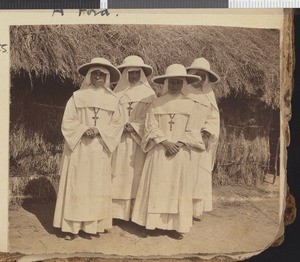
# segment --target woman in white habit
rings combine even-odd
[[[91,238],[90,234],[95,236],[112,226],[111,201],[111,156],[119,141],[122,133],[124,122],[122,110],[119,104],[119,100],[110,89],[110,81],[118,81],[120,77],[120,72],[110,62],[103,58],[93,58],[91,62],[83,65],[78,68],[78,72],[85,77],[85,78],[79,90],[74,92],[72,96],[67,103],[64,114],[61,127],[62,133],[65,139],[65,144],[60,169],[60,180],[54,217],[53,225],[58,228],[67,233],[65,240],[73,240],[81,230],[87,234],[82,233],[88,238]]]
[[[145,159],[145,154],[141,147],[141,141],[144,134],[144,126],[146,114],[150,104],[156,96],[154,91],[150,86],[147,79],[152,73],[152,67],[145,64],[143,60],[138,56],[133,55],[125,58],[122,64],[117,68],[123,73],[114,91],[119,98],[124,111],[125,122],[124,129],[119,145],[113,154],[112,161],[113,211],[113,217],[127,221],[131,219],[131,213],[136,195]]]
[[[210,69],[210,63],[204,58],[198,58],[193,61],[191,66],[187,68],[188,73],[197,76],[201,77],[202,81],[188,86],[188,88],[184,91],[186,96],[196,102],[199,117],[199,121],[197,133],[202,137],[206,147],[206,150],[202,152],[192,152],[192,161],[191,166],[193,167],[194,185],[193,195],[194,215],[195,221],[200,220],[203,211],[212,211],[212,172],[214,165],[220,130],[220,116],[218,107],[213,90],[213,84],[219,82],[220,78],[217,74]],[[204,114],[205,122],[203,126],[202,119]]]
[[[189,170],[190,160],[190,151],[192,148],[200,151],[205,148],[201,138],[192,132],[197,121],[195,103],[191,100],[185,97],[181,92],[189,84],[197,82],[202,78],[187,74],[183,65],[177,64],[172,64],[166,70],[165,75],[154,78],[153,81],[158,84],[164,84],[163,95],[153,101],[147,115],[145,125],[145,135],[142,142],[142,147],[147,154],[137,195],[132,217],[132,221],[150,230],[156,229],[168,230],[166,232],[169,237],[177,239],[183,239],[182,233],[189,232],[192,225],[192,218],[193,214],[192,205],[192,198],[193,180]]]

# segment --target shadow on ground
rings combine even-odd
[[[48,203],[47,205],[43,205],[36,203],[35,203],[31,200],[27,200],[22,204],[22,208],[36,216],[40,223],[49,234],[54,235],[59,238],[64,238],[65,234],[60,231],[60,229],[53,227],[53,221],[55,206],[55,202]],[[45,209],[45,206],[47,206],[47,209]]]
[[[56,192],[51,182],[47,178],[43,177],[39,177],[33,179],[28,182],[24,190],[25,199],[21,206],[27,211],[31,213],[36,216],[39,221],[46,231],[50,234],[56,235],[59,238],[63,238],[64,234],[58,229],[54,228],[52,224],[53,222],[56,198]]]
[[[145,227],[139,225],[133,222],[129,221],[124,221],[120,219],[113,219],[113,226],[116,226],[120,228],[121,230],[133,235],[134,235],[140,238],[145,238],[149,236],[154,237],[164,236],[168,236],[169,231],[167,230],[156,229],[154,230],[146,230]]]

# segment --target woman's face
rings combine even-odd
[[[168,90],[170,94],[178,94],[180,93],[183,86],[183,80],[179,78],[170,78],[168,81]]]
[[[193,75],[200,76],[201,78],[201,80],[197,83],[191,85],[195,88],[199,88],[203,87],[203,84],[207,82],[209,80],[208,76],[209,77],[207,72],[203,70],[197,70],[197,72]]]
[[[99,70],[94,70],[96,71],[92,71],[91,74],[90,78],[91,82],[92,85],[97,88],[102,87],[103,87],[106,79],[106,74],[102,72]]]
[[[139,70],[135,70],[133,71],[129,71],[128,74],[128,79],[131,84],[137,84],[139,82],[141,75],[141,71]]]

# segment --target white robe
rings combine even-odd
[[[132,221],[149,229],[153,229],[157,228],[171,230],[176,230],[183,233],[189,231],[192,224],[192,200],[193,178],[190,174],[189,166],[190,162],[190,150],[193,148],[200,150],[204,150],[204,145],[200,136],[192,132],[196,122],[195,103],[181,94],[176,98],[168,93],[154,100],[146,117],[145,130],[145,135],[142,144],[143,149],[148,152],[144,166],[132,216]],[[180,141],[186,144],[177,154],[170,157],[165,156],[165,148],[159,143],[166,139],[171,142],[176,142]],[[171,115],[173,123],[171,131],[170,129]]]
[[[130,220],[133,206],[139,184],[142,171],[145,159],[145,154],[141,147],[141,141],[144,134],[144,126],[146,114],[150,104],[155,97],[155,92],[148,86],[139,85],[134,87],[130,87],[117,94],[120,98],[120,102],[123,108],[124,113],[125,123],[130,123],[136,133],[122,133],[121,140],[112,157],[112,194],[113,202],[112,206],[113,214],[113,218],[117,218],[125,220]]]
[[[112,226],[111,205],[111,155],[118,143],[120,138],[124,121],[120,106],[118,104],[118,99],[113,97],[106,89],[102,88],[101,90],[95,90],[89,89],[76,91],[67,103],[64,114],[62,124],[62,132],[65,139],[65,144],[60,169],[60,180],[54,217],[53,226],[60,228],[64,232],[70,232],[76,234],[81,229],[88,233],[95,233],[104,231]],[[100,108],[97,115],[96,127],[100,134],[93,139],[83,135],[87,129],[94,126],[94,108]]]
[[[220,129],[220,118],[219,111],[213,90],[208,84],[203,91],[198,90],[193,95],[185,94],[197,103],[197,110],[198,118],[197,133],[201,135],[201,131],[205,130],[210,133],[210,136],[207,149],[202,152],[198,152],[192,151],[192,158],[191,165],[194,178],[194,187],[193,191],[194,207],[194,217],[200,217],[203,211],[212,211],[212,172],[214,165]],[[190,85],[189,90],[194,89]]]

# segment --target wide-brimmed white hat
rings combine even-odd
[[[122,72],[124,68],[131,67],[141,67],[143,70],[146,76],[147,77],[151,75],[153,71],[152,67],[149,65],[145,64],[142,58],[138,56],[134,55],[130,55],[132,56],[129,56],[124,59],[122,64],[117,67],[121,72]]]
[[[151,80],[155,83],[160,84],[164,84],[164,82],[166,79],[173,78],[186,78],[186,80],[188,84],[192,84],[200,81],[201,79],[201,77],[193,75],[187,74],[186,68],[183,65],[179,64],[173,64],[169,66],[168,66],[166,70],[165,75],[155,77]]]
[[[81,75],[85,76],[90,68],[96,66],[101,66],[105,68],[109,71],[110,75],[110,81],[113,82],[117,82],[120,78],[121,75],[119,70],[115,67],[107,60],[103,58],[93,58],[91,61],[91,62],[81,65],[83,66],[78,67],[78,71]]]
[[[203,70],[209,73],[210,78],[209,76],[211,82],[217,83],[220,79],[219,75],[218,75],[210,69],[210,65],[209,61],[204,58],[199,58],[195,59],[190,67],[187,67],[187,70],[194,69]]]

